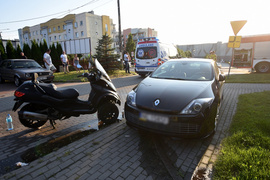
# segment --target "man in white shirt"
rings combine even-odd
[[[51,50],[49,49],[47,49],[43,56],[43,59],[46,69],[50,70],[54,72],[56,72],[57,69],[56,68],[53,64],[52,61],[50,54]]]
[[[66,56],[65,51],[63,51],[63,53],[60,57],[63,65],[64,71],[64,73],[69,73],[69,68],[68,67],[69,63],[67,55]]]

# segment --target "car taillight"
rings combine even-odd
[[[158,65],[159,67],[162,63],[161,59],[158,59]]]
[[[15,91],[14,96],[19,97],[21,97],[25,95],[26,94],[18,91]]]

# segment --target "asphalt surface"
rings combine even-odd
[[[65,137],[75,132],[82,131],[93,128],[98,130],[97,123],[97,114],[83,115],[79,117],[73,117],[63,121],[58,121],[54,130],[48,122],[39,130],[34,130],[24,127],[18,120],[17,112],[12,112],[13,103],[13,90],[11,87],[4,90],[4,86],[13,86],[10,83],[0,85],[0,96],[1,97],[0,108],[0,179],[91,179],[181,179],[190,180],[196,173],[198,169],[203,169],[208,172],[208,177],[211,177],[213,164],[220,150],[220,142],[226,136],[231,121],[236,109],[239,95],[248,93],[259,92],[266,90],[270,91],[270,84],[225,84],[224,93],[224,99],[220,109],[220,115],[216,133],[204,139],[177,139],[166,137],[155,136],[147,134],[140,134],[136,131],[128,127],[125,123],[125,119],[119,116],[120,121],[109,126],[101,129],[83,138],[61,148],[18,169],[14,166],[18,162],[22,162],[21,155],[29,149],[50,140]],[[142,78],[136,75],[123,78],[112,79],[122,100],[122,104],[119,108],[122,113],[126,95]],[[70,83],[68,84],[57,84],[59,88],[70,87],[78,89],[81,99],[87,100],[90,88],[89,83]],[[12,114],[13,120],[14,130],[10,131],[6,130],[6,126],[5,118],[8,113]]]

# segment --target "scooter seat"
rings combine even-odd
[[[76,99],[79,95],[78,91],[76,89],[72,88],[65,89],[61,90],[57,90],[57,86],[56,85],[52,83],[48,84],[44,83],[39,83],[39,86],[49,95],[56,98],[61,99]]]

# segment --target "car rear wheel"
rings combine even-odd
[[[21,81],[16,75],[14,78],[15,87],[16,85],[17,87],[21,85],[22,82]]]
[[[260,62],[262,63],[258,63],[255,68],[256,72],[261,73],[265,73],[269,72],[270,68],[270,63],[264,62]]]

